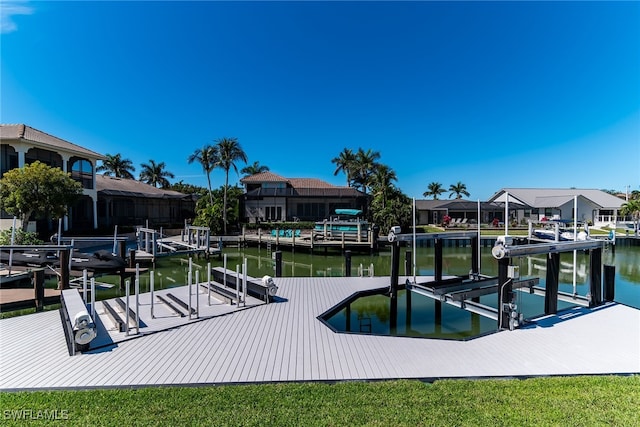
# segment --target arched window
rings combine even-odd
[[[0,178],[6,172],[10,170],[18,167],[18,155],[14,148],[7,144],[1,145],[0,170]]]
[[[93,189],[93,167],[91,162],[85,159],[74,157],[70,158],[71,169],[71,175],[73,179],[81,183],[83,188],[88,189]]]
[[[39,161],[51,167],[57,167],[62,169],[63,164],[62,157],[58,153],[51,151],[38,148],[31,148],[25,155],[25,164],[30,164]]]

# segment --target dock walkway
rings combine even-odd
[[[304,381],[372,380],[407,378],[429,380],[440,378],[483,377],[510,377],[559,375],[640,373],[640,310],[613,303],[592,309],[582,307],[537,319],[533,325],[513,331],[503,331],[467,341],[458,341],[335,333],[316,317],[358,291],[387,288],[390,278],[277,278],[278,301],[165,329],[139,338],[122,341],[81,355],[69,356],[60,326],[60,316],[56,311],[0,320],[0,390],[22,390],[64,388],[115,387]]]

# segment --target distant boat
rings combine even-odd
[[[548,221],[543,221],[544,227],[532,230],[532,235],[537,238],[547,240],[551,240],[556,241],[556,227],[558,228],[557,235],[557,241],[572,241],[577,240],[582,241],[589,239],[589,235],[584,231],[579,231],[575,240],[574,237],[574,233],[572,229],[567,228],[567,224],[573,224],[573,222],[569,220],[552,220]]]
[[[117,256],[106,250],[100,250],[91,254],[81,253],[74,253],[71,255],[70,270],[85,270],[96,273],[114,273],[127,266],[125,260]],[[0,261],[5,264],[9,264],[9,259],[11,256],[11,264],[15,266],[40,267],[51,266],[56,267],[60,267],[60,261],[55,251],[45,250],[46,251],[33,250],[31,251],[19,252],[15,251],[11,254],[5,251],[0,252]]]
[[[362,210],[356,209],[335,209],[335,215],[326,220],[315,222],[314,233],[314,237],[322,237],[330,239],[340,239],[344,236],[347,240],[357,238],[359,232],[362,239],[368,239],[369,225],[365,219],[361,218]]]

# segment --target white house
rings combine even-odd
[[[488,202],[506,203],[508,194],[509,210],[511,219],[521,223],[528,219],[539,220],[544,217],[571,220],[575,216],[578,221],[591,221],[594,225],[601,226],[614,223],[623,219],[618,216],[618,211],[626,201],[600,190],[592,189],[580,189],[572,188],[568,189],[520,188],[503,188],[494,194]],[[577,197],[577,216],[574,212],[574,204]]]
[[[0,177],[7,171],[39,161],[53,167],[58,167],[64,171],[70,173],[73,178],[82,184],[83,190],[83,197],[70,209],[70,213],[64,219],[64,229],[68,231],[69,227],[97,228],[97,193],[95,171],[97,160],[103,160],[105,156],[23,124],[2,124],[0,128]],[[12,218],[2,211],[0,219],[0,229],[10,228],[12,224]]]

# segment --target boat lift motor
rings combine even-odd
[[[269,296],[275,296],[277,292],[278,288],[273,280],[274,279],[270,276],[266,275],[262,277],[262,285],[266,287],[267,288],[267,292]]]
[[[85,305],[84,302],[77,289],[68,289],[62,291],[61,300],[64,312],[63,313],[67,323],[67,328],[69,328],[69,338],[74,341],[69,345],[73,345],[75,350],[84,351],[89,349],[89,343],[97,336],[96,326]]]

